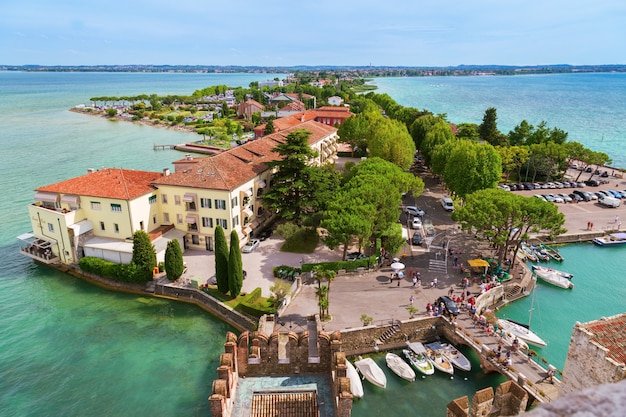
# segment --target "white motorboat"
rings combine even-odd
[[[554,260],[558,262],[563,262],[563,258],[560,254],[558,250],[543,244],[541,244],[541,250],[549,256]]]
[[[386,388],[387,381],[383,370],[370,358],[364,358],[355,362],[355,366],[364,377],[367,380],[371,383],[377,386],[382,388]]]
[[[554,272],[560,275],[565,278],[569,279],[573,279],[574,275],[570,273],[563,271],[558,270],[537,265],[532,265],[532,269],[536,271],[547,271]]]
[[[535,346],[539,347],[543,347],[547,345],[547,343],[537,335],[528,328],[516,322],[504,319],[499,319],[497,322],[499,327],[503,329],[506,332],[511,334],[512,336],[524,341],[529,344]]]
[[[595,238],[593,241],[596,244],[600,246],[612,246],[617,245],[626,244],[626,233],[621,232],[619,233],[613,233],[609,235]]]
[[[411,364],[414,368],[425,375],[431,375],[434,373],[435,369],[431,362],[421,353],[420,354],[416,353],[411,350],[407,349],[403,349],[403,353],[405,357]]]
[[[354,397],[361,398],[364,396],[364,392],[362,382],[360,377],[356,369],[352,363],[346,359],[347,372],[346,373],[350,381],[351,392]]]
[[[439,342],[432,342],[434,343],[425,344],[426,350],[426,356],[431,362],[436,369],[442,372],[447,373],[452,375],[454,373],[454,369],[451,362],[443,353],[443,348]]]
[[[538,278],[550,284],[562,288],[567,289],[571,289],[575,286],[570,280],[559,273],[558,271],[547,268],[534,268],[534,271]]]
[[[393,353],[387,353],[386,358],[386,364],[395,374],[404,379],[411,382],[415,381],[416,375],[412,368],[399,356]]]
[[[471,364],[467,357],[462,353],[454,346],[446,343],[442,343],[443,351],[442,349],[443,355],[447,357],[454,366],[464,371],[471,371]]]

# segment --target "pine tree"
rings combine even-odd
[[[173,281],[177,280],[182,274],[184,270],[184,265],[182,251],[179,243],[177,239],[174,239],[168,242],[165,254],[165,268],[168,280]]]
[[[217,284],[218,290],[225,295],[229,290],[228,257],[229,259],[228,247],[223,229],[219,224],[215,229],[215,267]]]
[[[271,115],[267,122],[263,133],[264,135],[268,135],[274,133],[275,131],[275,129],[273,121],[275,119]]]
[[[228,261],[228,278],[230,294],[233,298],[238,296],[241,291],[243,283],[243,274],[240,244],[237,232],[233,230],[230,237],[230,253]]]
[[[132,263],[137,266],[137,274],[134,281],[143,282],[150,281],[153,277],[153,268],[157,265],[156,258],[156,253],[154,248],[147,233],[141,230],[137,230],[133,236],[133,250]]]

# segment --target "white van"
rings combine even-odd
[[[600,204],[605,206],[615,208],[619,207],[621,203],[619,199],[613,197],[605,196],[598,200]]]
[[[443,208],[447,211],[454,211],[454,205],[452,199],[448,197],[443,197],[441,200],[441,204]]]

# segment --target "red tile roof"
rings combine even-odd
[[[151,192],[155,188],[150,184],[163,174],[159,172],[142,171],[113,168],[105,168],[94,172],[67,180],[37,188],[36,191],[86,196],[131,200],[140,196]]]
[[[619,363],[626,364],[626,313],[582,324],[582,327],[592,334],[591,340],[608,349],[607,356]]]
[[[154,181],[154,185],[171,185],[205,189],[212,189],[229,191],[254,178],[268,169],[267,162],[278,159],[279,155],[272,151],[279,143],[284,143],[286,136],[293,131],[303,129],[310,131],[309,144],[311,145],[336,132],[337,129],[314,121],[308,121],[288,128],[254,141],[250,141],[245,144],[214,156],[193,159],[194,165],[183,170],[175,172],[167,176],[162,176]]]

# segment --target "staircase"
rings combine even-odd
[[[394,335],[401,330],[400,326],[396,324],[394,324],[389,328],[376,340],[376,344],[383,344]]]

